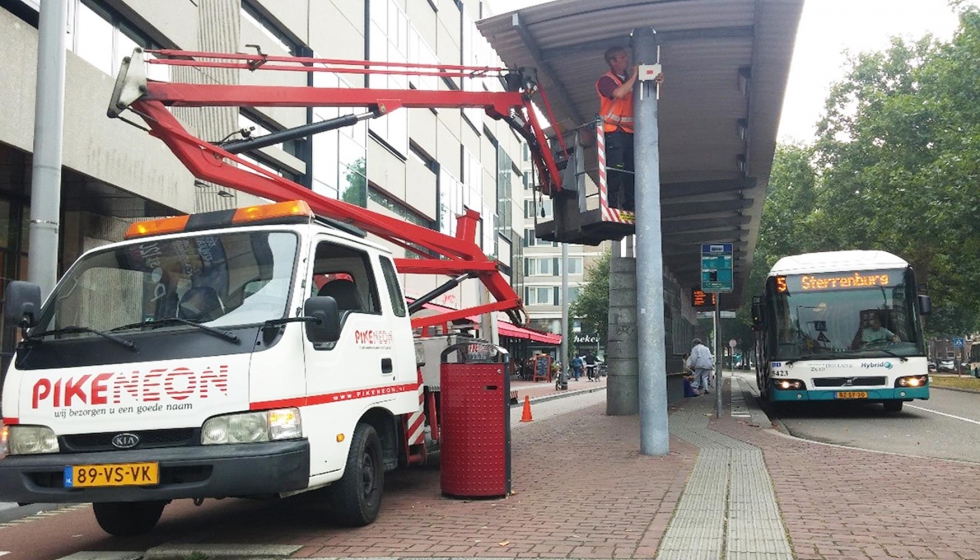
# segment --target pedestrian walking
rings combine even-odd
[[[585,363],[587,378],[590,381],[595,381],[597,376],[596,375],[596,358],[594,354],[590,351],[585,358]]]
[[[572,359],[571,363],[573,378],[576,381],[578,381],[582,372],[583,365],[583,361],[581,356],[576,354]]]
[[[686,362],[687,366],[694,371],[695,382],[703,394],[709,394],[708,390],[711,374],[714,368],[714,358],[709,350],[698,337],[692,340],[692,350]]]

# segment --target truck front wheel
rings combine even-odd
[[[381,442],[376,430],[369,424],[359,422],[354,431],[343,477],[328,488],[337,523],[352,527],[370,525],[377,519],[381,505],[384,482],[384,463]]]
[[[96,519],[100,527],[106,532],[114,536],[132,536],[147,533],[156,525],[167,502],[108,502],[106,503],[94,503],[93,508]]]

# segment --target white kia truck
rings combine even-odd
[[[354,228],[315,217],[305,201],[275,204],[134,223],[123,241],[89,251],[70,267],[42,306],[38,285],[14,281],[7,290],[4,311],[8,324],[22,325],[22,338],[5,379],[2,395],[3,431],[0,467],[0,501],[93,503],[99,526],[113,535],[133,535],[151,530],[168,501],[181,498],[261,497],[284,496],[324,486],[340,523],[368,525],[378,516],[385,472],[407,462],[411,445],[419,443],[422,389],[409,315],[391,254]]]

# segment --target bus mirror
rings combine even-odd
[[[929,315],[931,312],[931,300],[930,296],[926,295],[918,295],[919,306],[920,310],[920,314],[925,315]]]
[[[754,296],[753,298],[751,311],[752,313],[752,320],[754,325],[760,325],[763,323],[762,314],[762,302],[760,296]]]

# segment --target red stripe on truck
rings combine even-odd
[[[418,383],[349,390],[341,392],[285,399],[255,402],[250,403],[250,410],[263,410],[276,408],[299,407],[338,402],[417,391],[419,387]]]
[[[0,422],[4,425],[15,425],[19,424],[19,420],[18,418],[8,417],[4,417]]]

